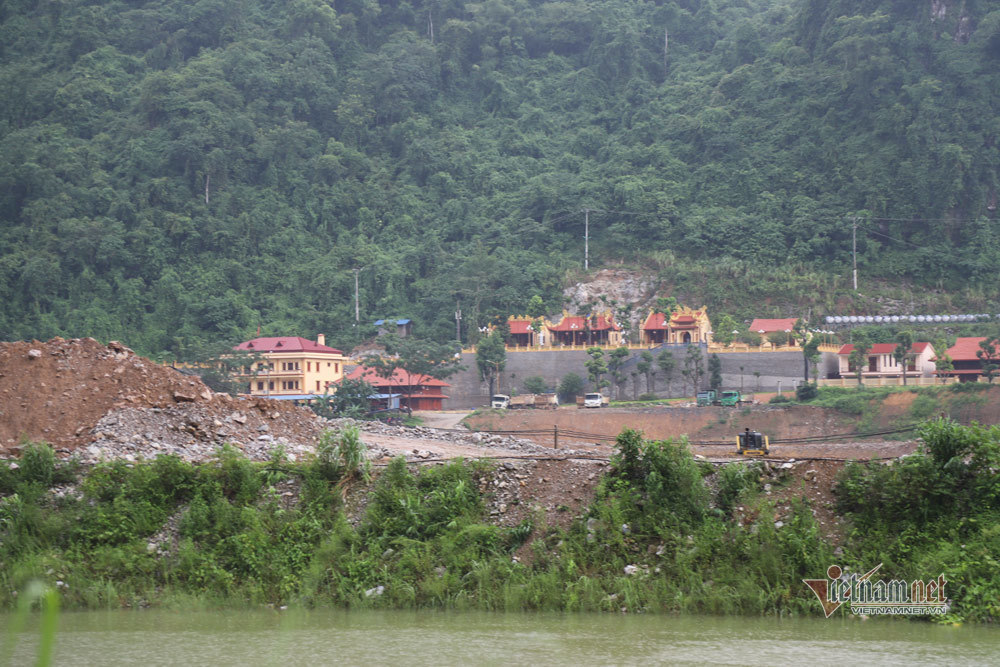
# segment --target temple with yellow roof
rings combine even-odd
[[[651,309],[640,327],[640,342],[646,345],[700,343],[711,343],[713,334],[711,324],[704,306],[697,310],[684,306],[680,306],[668,315]]]

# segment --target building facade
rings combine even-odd
[[[640,342],[647,345],[674,344],[711,343],[713,334],[705,306],[697,310],[685,306],[681,306],[668,316],[664,313],[651,310],[640,327]]]
[[[325,336],[321,334],[313,341],[299,337],[265,337],[243,342],[233,348],[234,352],[250,355],[252,360],[240,372],[239,379],[249,383],[249,394],[283,400],[307,399],[323,394],[343,377],[345,357],[341,351],[325,345]]]
[[[509,316],[507,323],[509,334],[506,345],[516,347],[522,347],[545,346],[548,339],[548,332],[541,318],[532,318],[524,316]],[[536,321],[540,330],[535,332]]]
[[[982,350],[979,344],[985,341],[987,337],[958,337],[954,346],[947,349],[946,353],[953,361],[953,370],[941,373],[941,375],[958,377],[961,382],[977,382],[982,375],[983,361],[977,354]]]
[[[761,336],[762,342],[766,343],[771,334],[780,333],[784,335],[787,340],[787,344],[791,344],[795,325],[797,318],[778,318],[774,319],[760,318],[755,318],[750,324],[748,328],[749,332],[755,333]]]
[[[546,320],[544,328],[549,331],[551,345],[619,345],[623,344],[621,327],[615,322],[611,310],[587,316],[571,315],[564,309],[563,316],[557,325]]]
[[[893,355],[897,345],[891,343],[872,344],[868,352],[866,360],[862,368],[862,377],[902,377],[902,366]],[[933,360],[935,355],[933,348],[929,342],[919,342],[913,344],[908,355],[906,373],[912,377],[931,377],[935,374],[936,366]],[[857,378],[857,373],[850,366],[850,356],[854,349],[853,344],[844,344],[838,352],[840,377]]]
[[[387,397],[391,401],[398,398],[400,407],[408,407],[412,410],[443,410],[443,401],[448,398],[443,392],[444,388],[450,386],[447,382],[423,375],[413,375],[402,369],[396,368],[389,379],[379,376],[371,367],[359,366],[350,372],[345,378],[352,380],[362,379],[373,387],[379,397]]]

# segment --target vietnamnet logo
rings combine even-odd
[[[856,573],[847,574],[836,563],[827,569],[827,579],[807,579],[801,580],[812,590],[819,600],[827,618],[845,603],[849,604],[851,612],[860,615],[917,615],[946,614],[950,606],[944,593],[947,582],[942,575],[927,581],[915,580],[909,583],[904,580],[872,580],[873,575],[882,567],[881,563],[867,573],[860,575]]]

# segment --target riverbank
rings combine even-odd
[[[611,464],[578,469],[566,493],[569,503],[549,506],[509,490],[527,488],[527,472],[517,464],[475,461],[414,465],[399,459],[369,475],[360,441],[350,429],[325,435],[316,456],[291,462],[278,450],[268,462],[252,462],[230,447],[202,464],[165,456],[148,463],[113,461],[77,470],[41,445],[28,446],[15,467],[0,468],[0,605],[9,608],[28,581],[39,579],[60,592],[66,608],[296,606],[796,615],[821,614],[819,603],[801,579],[821,578],[832,563],[864,573],[882,561],[881,577],[911,580],[945,576],[952,605],[948,620],[994,621],[1000,585],[990,565],[1000,553],[1000,530],[996,529],[1000,487],[992,470],[1000,468],[1000,429],[969,428],[941,421],[925,428],[929,451],[890,464],[850,465],[829,480],[834,495],[827,501],[794,492],[808,477],[789,473],[795,466],[745,462],[714,465],[694,458],[682,444],[642,441],[634,431],[621,434]],[[839,530],[825,531],[817,518],[825,509]]]

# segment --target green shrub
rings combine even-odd
[[[993,385],[988,383],[968,382],[961,382],[947,386],[948,391],[955,394],[974,393],[988,391]]]
[[[545,379],[540,376],[531,376],[524,380],[523,386],[526,393],[537,394],[548,393],[548,385]]]
[[[687,448],[685,441],[644,441],[640,433],[631,429],[624,429],[616,439],[617,452],[612,457],[612,468],[602,483],[603,488],[622,502],[621,508],[629,521],[636,521],[644,525],[643,530],[655,531],[658,526],[671,523],[689,524],[698,522],[706,511],[708,495],[701,470]]]
[[[809,401],[814,399],[819,395],[818,386],[814,383],[804,383],[796,387],[795,393],[797,401]]]
[[[443,466],[421,470],[417,477],[410,473],[403,458],[398,456],[391,463],[375,485],[367,510],[362,532],[367,535],[387,539],[400,537],[425,540],[430,539],[446,531],[459,528],[480,518],[483,510],[483,504],[469,470],[461,461]]]
[[[568,373],[562,377],[557,389],[560,400],[568,401],[584,393],[585,384],[583,378],[579,375],[575,373]]]
[[[349,478],[357,476],[366,481],[370,478],[370,463],[365,456],[366,448],[360,437],[360,430],[356,427],[347,427],[339,431],[325,430],[321,433],[315,456],[309,466],[310,473],[331,482],[337,482],[344,478]]]
[[[227,443],[218,450],[213,460],[207,468],[209,477],[218,482],[223,493],[229,498],[238,504],[248,504],[254,502],[257,498],[263,485],[263,477],[255,464],[246,458],[242,452],[231,445]]]
[[[760,471],[758,465],[736,462],[725,465],[718,470],[718,489],[716,495],[716,506],[725,513],[730,513],[740,499],[746,494],[759,489]]]
[[[788,403],[792,400],[785,395],[779,394],[774,396],[769,400],[769,404],[775,404]]]
[[[920,427],[919,434],[921,439],[936,463],[940,466],[944,466],[957,457],[961,457],[972,451],[979,440],[977,429],[964,427],[953,421],[941,418],[933,421],[927,422]]]
[[[910,407],[909,415],[912,420],[917,421],[926,419],[934,415],[934,413],[940,409],[940,404],[936,396],[929,394],[918,394],[914,399]]]
[[[20,477],[25,482],[35,482],[47,488],[52,485],[56,469],[56,460],[55,453],[51,446],[46,443],[30,442],[25,444],[20,462]]]

